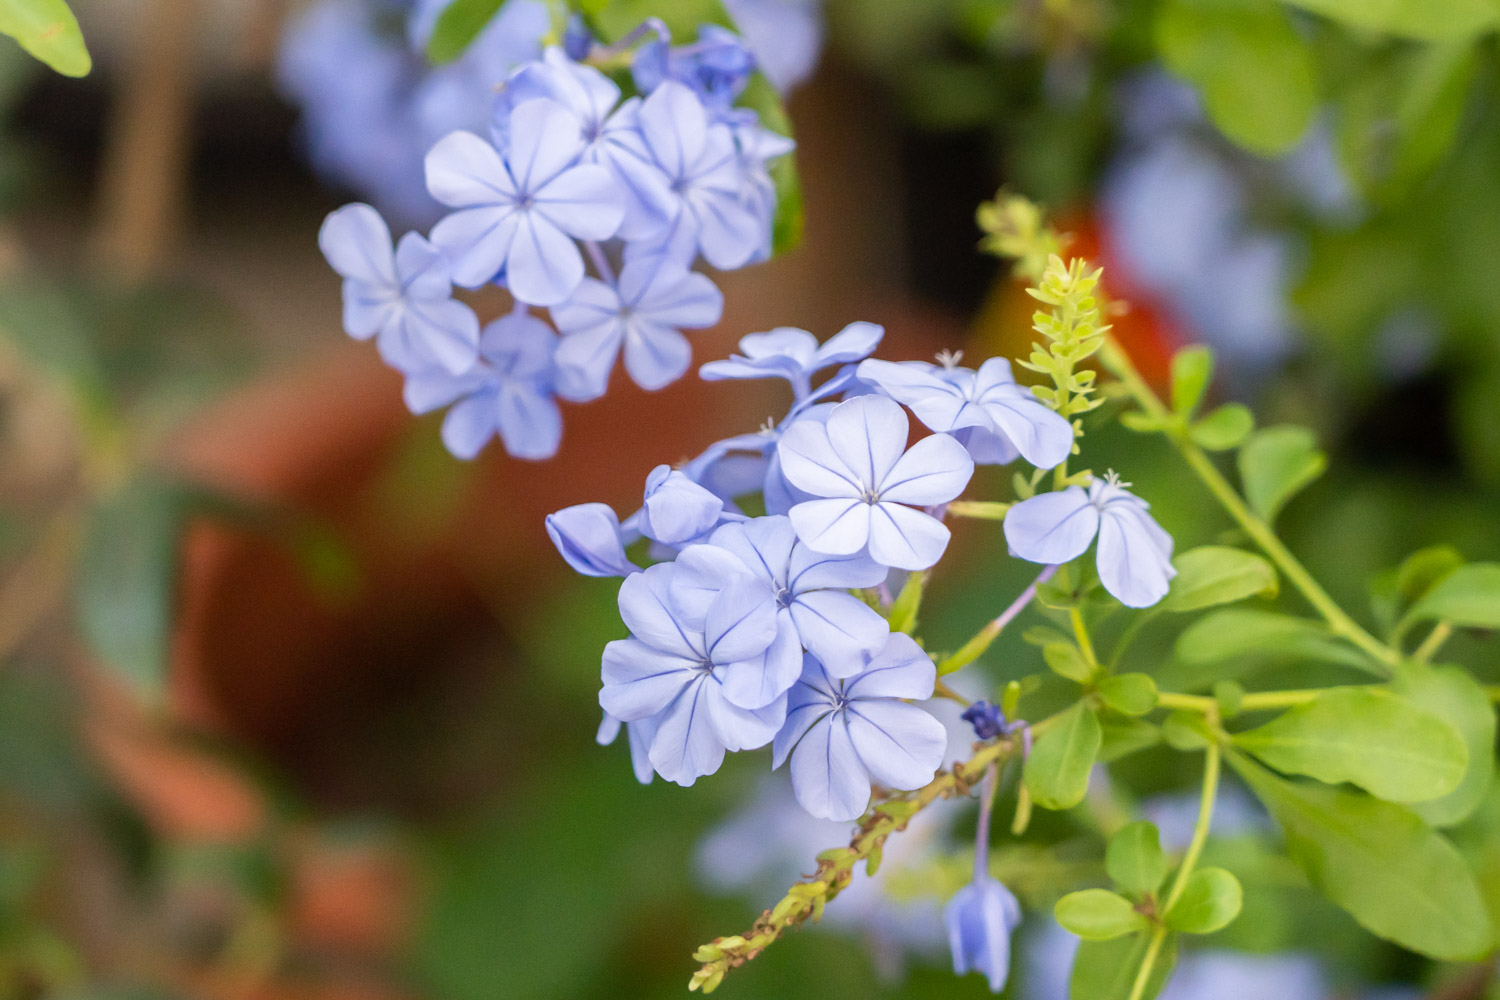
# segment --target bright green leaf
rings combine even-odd
[[[1145,958],[1151,935],[1140,933],[1105,942],[1083,941],[1076,953],[1069,983],[1069,1000],[1130,1000],[1134,981]],[[1136,1000],[1153,1000],[1159,993],[1172,971],[1177,957],[1176,935],[1168,933],[1159,952],[1145,989]]]
[[[1125,673],[1109,677],[1099,682],[1096,691],[1105,704],[1116,711],[1128,716],[1141,716],[1155,708],[1158,700],[1158,691],[1154,679],[1144,673]]]
[[[461,56],[501,9],[508,0],[453,0],[440,11],[427,44],[427,55],[430,61],[439,65],[454,61]]]
[[[1327,456],[1317,449],[1312,431],[1290,424],[1261,429],[1248,439],[1239,452],[1239,467],[1246,497],[1252,509],[1268,522],[1272,522],[1286,502],[1321,475],[1327,464]]]
[[[1228,137],[1250,151],[1265,155],[1284,152],[1296,144],[1310,125],[1319,99],[1312,51],[1281,8],[1269,0],[1169,0],[1160,8],[1155,25],[1156,44],[1169,71],[1190,82],[1200,94],[1211,121]]]
[[[1430,667],[1419,664],[1405,664],[1392,683],[1393,691],[1448,723],[1461,735],[1468,750],[1468,762],[1463,779],[1455,790],[1442,797],[1413,804],[1412,810],[1435,827],[1451,826],[1467,818],[1479,807],[1491,785],[1496,769],[1494,750],[1497,730],[1495,710],[1482,687],[1463,669],[1456,667]]]
[[[1054,915],[1059,925],[1084,940],[1097,941],[1111,940],[1147,927],[1147,919],[1135,909],[1131,901],[1109,890],[1094,888],[1070,893],[1062,897],[1055,906]]]
[[[1491,925],[1475,877],[1456,848],[1409,809],[1359,793],[1318,784],[1295,783],[1276,776],[1241,754],[1229,753],[1228,760],[1284,830],[1288,851],[1316,888],[1373,934],[1433,958],[1456,961],[1474,959],[1488,952],[1494,943]]]
[[[1409,611],[1404,621],[1408,624],[1422,620],[1441,619],[1458,626],[1484,628],[1500,628],[1500,563],[1471,563],[1458,568],[1434,585]]]
[[[92,61],[76,19],[64,0],[0,0],[0,32],[15,38],[26,51],[58,72],[71,77],[83,77],[91,71]]]
[[[1141,820],[1129,823],[1119,829],[1109,840],[1106,851],[1106,868],[1110,877],[1121,890],[1138,895],[1157,892],[1165,878],[1167,867],[1167,859],[1160,845],[1158,829],[1152,822]]]
[[[1194,443],[1209,451],[1222,451],[1234,448],[1241,444],[1254,428],[1254,417],[1249,408],[1239,403],[1227,403],[1218,407],[1188,428],[1189,436]]]
[[[1094,670],[1077,646],[1071,642],[1056,642],[1045,645],[1042,649],[1043,657],[1049,668],[1061,676],[1079,683],[1086,683],[1092,678]]]
[[[1458,732],[1437,716],[1382,688],[1346,687],[1328,690],[1310,702],[1295,707],[1265,725],[1236,735],[1235,744],[1283,773],[1306,775],[1331,784],[1349,781],[1384,799],[1403,803],[1434,799],[1454,791],[1464,776],[1469,752]]]
[[[1078,804],[1086,794],[1091,769],[1099,752],[1102,738],[1099,720],[1085,702],[1079,702],[1062,714],[1054,725],[1039,736],[1023,767],[1023,779],[1034,801],[1044,808],[1056,810],[1068,809]]]
[[[1193,345],[1177,351],[1171,359],[1171,398],[1173,411],[1185,418],[1190,418],[1201,402],[1212,380],[1213,368],[1213,357],[1211,349],[1203,345]]]
[[[1196,870],[1188,877],[1181,894],[1163,918],[1168,927],[1179,932],[1202,935],[1216,932],[1229,924],[1240,912],[1243,901],[1243,893],[1238,878],[1223,868],[1210,867]]]
[[[1182,612],[1235,602],[1254,596],[1274,597],[1278,591],[1278,578],[1275,570],[1266,559],[1242,549],[1220,546],[1202,546],[1183,553],[1172,560],[1178,574],[1172,581],[1168,595],[1161,605],[1164,610]]]
[[[1495,27],[1500,21],[1500,8],[1491,0],[1282,0],[1287,3],[1340,22],[1350,27],[1421,40],[1450,40],[1471,38]]]
[[[1464,564],[1465,560],[1460,552],[1451,545],[1442,544],[1427,547],[1414,552],[1405,559],[1397,571],[1395,582],[1398,596],[1408,604],[1418,601],[1440,582]]]

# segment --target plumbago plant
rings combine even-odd
[[[1439,961],[1479,960],[1496,946],[1478,875],[1447,833],[1479,811],[1494,781],[1495,718],[1489,692],[1463,666],[1433,663],[1456,630],[1500,628],[1500,564],[1467,564],[1448,548],[1418,551],[1382,583],[1373,632],[1335,602],[1275,533],[1276,513],[1325,467],[1309,431],[1289,425],[1259,429],[1238,403],[1199,413],[1213,377],[1209,352],[1189,347],[1174,358],[1169,399],[1156,394],[1111,334],[1097,268],[1071,258],[1036,206],[1008,195],[980,209],[985,249],[1010,260],[1038,304],[1026,386],[1003,357],[966,367],[951,353],[934,363],[874,359],[882,328],[857,321],[826,341],[789,327],[743,337],[737,355],[701,366],[703,379],[783,379],[792,398],[784,417],[646,475],[641,508],[622,518],[605,504],[581,503],[548,516],[546,529],[564,559],[584,576],[622,578],[617,603],[629,636],[602,649],[601,744],[626,731],[636,778],[688,785],[719,770],[727,753],[767,748],[809,814],[854,824],[851,838],[817,856],[814,870],[742,931],[702,945],[689,986],[705,992],[830,904],[921,811],[979,798],[973,878],[944,911],[956,973],[979,972],[1000,992],[1022,907],[991,871],[992,821],[1002,784],[1016,780],[1011,836],[1024,835],[1036,809],[1086,814],[1100,862],[1093,884],[1057,886],[1055,920],[1082,939],[1071,981],[1077,1000],[1144,1000],[1167,981],[1183,937],[1219,932],[1240,914],[1244,892],[1233,870],[1203,863],[1222,779],[1231,772],[1262,802],[1309,883],[1372,934]],[[635,382],[657,389],[687,372],[691,352],[681,330],[715,324],[722,300],[696,261],[733,268],[770,255],[791,188],[770,179],[791,142],[744,102],[756,72],[734,33],[712,26],[679,46],[657,21],[598,40],[599,21],[572,21],[560,46],[521,66],[497,93],[491,134],[454,133],[427,156],[427,186],[451,211],[428,235],[392,239],[375,210],[352,205],[329,216],[321,244],[344,283],[346,326],[407,375],[407,400],[418,411],[452,404],[442,435],[453,453],[469,458],[497,434],[510,454],[538,460],[556,451],[562,424],[554,396],[581,401],[603,395],[618,355]],[[953,517],[986,521],[1037,574],[954,652],[929,651],[918,628],[926,582],[945,557]],[[1227,542],[1181,551],[1122,473],[1085,466],[1089,435],[1109,420],[1167,441],[1233,526]],[[1186,850],[1169,856],[1154,825],[1091,794],[1124,759],[1162,747],[1202,774],[1199,814]],[[1035,669],[970,703],[944,680],[985,658],[998,635],[1030,617]],[[1290,658],[1360,671],[1364,683],[1248,691],[1217,665]],[[1176,659],[1201,670],[1170,687],[1131,642],[1149,622],[1180,621]],[[975,739],[969,758],[945,768],[946,730],[923,706],[934,698],[961,700]],[[484,329],[453,286],[501,285],[516,305]],[[976,465],[1017,465],[1005,497],[966,496]],[[1286,583],[1307,607],[1302,615],[1246,604]]]

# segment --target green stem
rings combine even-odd
[[[1453,630],[1452,624],[1446,621],[1440,621],[1412,654],[1414,660],[1426,664],[1446,642],[1451,637]]]
[[[1399,651],[1379,641],[1343,610],[1274,533],[1268,524],[1254,513],[1204,452],[1182,433],[1171,428],[1171,413],[1135,368],[1127,353],[1110,337],[1105,344],[1101,358],[1146,413],[1168,425],[1163,432],[1177,449],[1185,461],[1230,515],[1276,564],[1283,574],[1324,618],[1334,633],[1350,641],[1380,663],[1392,669],[1401,662]]]
[[[1200,800],[1200,810],[1191,841],[1160,913],[1164,917],[1181,896],[1200,857],[1210,831],[1221,767],[1221,755],[1218,743],[1210,743],[1206,749],[1204,775]],[[1158,924],[1154,930],[1141,966],[1134,981],[1129,1000],[1142,1000],[1167,933],[1165,924]]]
[[[1145,955],[1132,987],[1128,1000],[1140,1000],[1144,995],[1156,961],[1166,937],[1166,930],[1164,926],[1158,925],[1154,930]]]
[[[1264,710],[1291,707],[1315,700],[1326,688],[1250,693],[1243,695],[1240,701],[1240,711]],[[1193,711],[1205,714],[1219,712],[1219,702],[1214,697],[1165,692],[1158,692],[1158,707]]]
[[[1076,641],[1087,662],[1097,676],[1099,669],[1099,662],[1080,610],[1075,606],[1069,608],[1069,614]]]

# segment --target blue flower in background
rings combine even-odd
[[[755,57],[736,33],[717,25],[705,24],[700,27],[697,42],[674,47],[661,39],[649,41],[638,48],[630,70],[638,88],[644,94],[652,93],[665,81],[672,80],[691,88],[709,109],[720,114],[727,112],[745,88],[756,68]]]
[[[516,299],[529,304],[554,305],[569,296],[585,276],[582,258],[573,238],[597,240],[613,236],[624,216],[623,199],[610,173],[601,166],[576,163],[582,142],[568,112],[551,100],[532,100],[518,106],[512,114],[509,156],[505,159],[488,143],[469,132],[453,132],[433,147],[426,160],[428,188],[439,201],[456,209],[433,227],[431,239],[453,258],[456,283],[474,288],[501,277]]]
[[[984,974],[993,993],[1001,993],[1009,974],[1012,932],[1021,920],[1021,910],[1013,894],[1000,882],[987,874],[977,872],[975,880],[955,894],[944,910],[944,918],[948,931],[955,973],[959,975],[975,972]]]
[[[723,295],[709,278],[659,256],[627,262],[615,284],[586,277],[569,299],[551,308],[551,316],[564,337],[558,355],[560,389],[569,400],[586,401],[603,395],[616,361],[623,348],[626,371],[637,385],[649,390],[660,389],[681,377],[691,364],[691,347],[680,329],[713,327],[722,315]]]
[[[994,357],[984,362],[978,370],[918,362],[895,363],[872,359],[861,362],[856,374],[908,408],[931,430],[953,434],[967,447],[977,463],[1003,465],[1018,454],[1038,469],[1050,469],[1064,460],[1072,450],[1075,435],[1070,422],[1045,405],[1027,388],[1015,383],[1008,360]]]
[[[947,749],[947,731],[940,721],[906,700],[924,700],[932,696],[937,672],[931,660],[909,635],[893,632],[881,653],[860,673],[847,680],[833,678],[813,656],[806,657],[802,674],[788,697],[786,722],[773,743],[773,767],[780,767],[790,754],[793,786],[798,801],[812,816],[837,820],[853,820],[863,813],[869,802],[872,779],[885,787],[901,790],[917,789],[931,781]]]
[[[906,449],[909,424],[900,406],[885,397],[863,395],[836,405],[824,423],[803,418],[786,429],[778,445],[781,471],[791,485],[816,498],[796,504],[788,513],[799,538],[814,550],[834,554],[851,554],[866,549],[877,562],[896,569],[921,570],[936,564],[946,547],[951,532],[935,517],[906,505],[931,506],[946,503],[960,494],[973,474],[974,464],[964,447],[947,434],[935,434]]]
[[[625,547],[633,540],[622,529],[616,514],[608,505],[601,503],[586,503],[568,507],[548,515],[544,522],[549,537],[565,561],[580,574],[593,577],[623,577],[640,570],[627,557]]]
[[[736,122],[732,127],[738,154],[738,162],[742,176],[743,198],[756,216],[762,233],[762,242],[753,260],[769,259],[772,253],[773,227],[778,199],[776,185],[769,171],[769,163],[791,153],[797,147],[793,140],[761,126],[757,120]]]
[[[436,369],[408,374],[404,394],[409,409],[420,415],[452,404],[442,426],[442,439],[451,453],[460,458],[473,459],[490,439],[498,434],[507,453],[516,458],[539,460],[555,455],[561,439],[561,416],[553,395],[556,335],[543,321],[517,311],[487,325],[480,336],[480,359],[473,370],[459,375]]]
[[[676,564],[662,563],[627,578],[621,585],[618,608],[633,638],[609,642],[604,651],[600,703],[607,714],[628,723],[652,718],[655,727],[647,756],[660,776],[683,786],[719,769],[726,751],[756,748],[770,742],[786,716],[785,698],[755,710],[734,703],[726,680],[737,672],[761,673],[776,633],[775,606],[767,600],[767,584],[744,575],[730,579],[699,618],[686,616],[672,602],[669,591]]]
[[[706,108],[692,89],[668,79],[642,102],[637,117],[645,154],[666,176],[672,194],[668,228],[652,241],[628,247],[633,256],[665,254],[687,265],[700,253],[713,266],[722,270],[739,268],[750,261],[764,244],[764,224],[747,198],[738,150],[730,126],[711,122]]]
[[[801,671],[801,650],[811,652],[836,678],[857,674],[886,644],[890,626],[884,617],[847,590],[875,586],[885,581],[887,569],[864,555],[830,556],[814,552],[798,541],[788,517],[768,516],[716,528],[706,544],[689,547],[679,557],[673,592],[681,607],[703,602],[732,573],[747,573],[769,583],[777,608],[779,639],[796,652],[781,690],[786,690]]]
[[[824,26],[820,0],[725,0],[725,6],[752,52],[761,71],[777,90],[784,95],[806,80],[816,68],[823,44]]]
[[[768,332],[748,334],[738,342],[739,353],[725,360],[709,362],[701,367],[700,375],[704,380],[784,378],[791,384],[796,398],[800,401],[811,394],[811,377],[828,366],[860,361],[875,350],[883,336],[883,327],[868,322],[853,322],[822,345],[811,333],[797,328],[783,327]]]
[[[376,210],[365,204],[352,204],[335,211],[326,218],[319,232],[319,246],[333,269],[343,277],[343,325],[351,337],[363,340],[375,336],[379,350],[388,363],[404,372],[437,365],[454,374],[473,368],[479,353],[479,322],[471,308],[453,299],[448,262],[440,252],[418,233],[405,234],[393,252],[390,231]]]
[[[1154,605],[1166,595],[1176,571],[1171,562],[1173,540],[1150,515],[1148,503],[1131,494],[1112,472],[1106,479],[1094,479],[1086,490],[1074,484],[1061,491],[1040,494],[1016,504],[1005,514],[1004,531],[1011,553],[1025,560],[1056,566],[1081,556],[1098,535],[1097,567],[1101,581],[1109,592],[1127,606],[1139,608]]]

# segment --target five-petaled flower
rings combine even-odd
[[[866,549],[875,561],[892,568],[919,570],[933,566],[944,552],[951,533],[938,519],[907,504],[927,506],[943,504],[959,496],[973,474],[974,462],[960,443],[947,434],[934,434],[906,449],[909,425],[901,406],[881,396],[859,396],[834,406],[825,423],[805,418],[788,427],[777,446],[782,473],[791,485],[815,498],[792,506],[788,514],[799,538],[812,549],[831,554],[851,554]]]
[[[1083,555],[1097,534],[1099,541],[1096,560],[1100,579],[1107,591],[1128,607],[1151,607],[1165,596],[1176,571],[1171,562],[1173,540],[1150,515],[1147,502],[1131,494],[1113,473],[1103,479],[1094,479],[1085,490],[1076,484],[1059,491],[1040,494],[1016,504],[1005,515],[1004,532],[1012,554],[1032,562],[1059,566]]]
[[[480,360],[470,371],[457,375],[438,368],[408,374],[404,394],[408,407],[417,415],[451,405],[442,427],[442,439],[452,455],[472,460],[490,439],[498,434],[507,453],[517,458],[536,460],[548,458],[556,453],[562,434],[561,416],[553,394],[556,335],[545,323],[525,313],[511,313],[485,326],[480,341]]]
[[[788,327],[747,335],[738,342],[739,354],[703,365],[699,373],[704,380],[782,378],[791,383],[796,399],[802,400],[811,394],[811,378],[819,371],[830,366],[855,362],[866,357],[875,350],[883,336],[883,328],[875,324],[857,321],[849,325],[821,345],[809,331]]]
[[[905,701],[931,698],[937,674],[933,662],[909,635],[892,632],[884,649],[863,671],[848,679],[836,679],[811,655],[805,658],[803,672],[788,697],[786,722],[773,743],[773,767],[779,767],[790,755],[793,787],[798,801],[815,817],[852,821],[866,811],[873,780],[888,788],[910,791],[931,782],[947,747],[947,729],[926,711]]]
[[[777,632],[774,602],[767,600],[769,585],[743,574],[731,578],[699,614],[688,613],[674,603],[669,589],[676,564],[663,562],[625,579],[619,592],[619,610],[633,637],[609,643],[604,650],[600,706],[610,715],[626,723],[654,719],[648,759],[663,778],[685,786],[719,769],[726,751],[758,748],[770,742],[786,716],[786,697],[750,709],[734,701],[736,675],[760,676]],[[758,690],[759,682],[743,686]]]
[[[623,222],[626,204],[611,173],[597,164],[577,163],[583,142],[572,115],[554,100],[538,99],[519,104],[510,115],[508,154],[504,157],[489,143],[468,131],[453,132],[438,142],[425,158],[428,188],[437,200],[455,209],[434,226],[430,238],[454,260],[454,281],[474,288],[499,278],[520,302],[549,306],[565,300],[585,277],[582,256],[573,238],[597,240],[610,238]]]
[[[449,265],[441,252],[418,233],[405,233],[393,252],[389,228],[374,207],[356,203],[341,208],[328,215],[319,232],[319,245],[330,264],[343,278],[343,323],[350,336],[363,340],[375,335],[378,348],[388,364],[407,372],[436,365],[456,374],[472,368],[478,356],[479,321],[470,307],[453,299]]]

